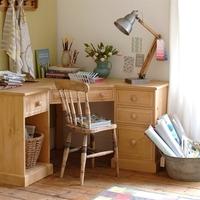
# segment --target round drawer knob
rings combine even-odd
[[[61,97],[60,96],[59,94],[53,94],[52,97],[53,95],[53,99],[57,99]]]
[[[130,97],[132,98],[130,98],[132,102],[136,102],[137,101],[137,97],[134,95],[132,96]]]
[[[102,99],[103,98],[106,96],[102,93],[99,93],[99,95]]]
[[[132,113],[131,116],[131,118],[135,120],[137,117],[138,116],[134,113]]]
[[[132,146],[136,145],[136,140],[132,139],[134,140],[131,140],[131,144]]]
[[[37,101],[36,103],[35,101],[35,107],[37,107],[42,106],[42,102],[41,101]]]

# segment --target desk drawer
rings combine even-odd
[[[45,93],[41,93],[28,96],[25,97],[25,117],[31,116],[37,114],[48,111],[49,104],[48,101],[48,92],[43,92]]]
[[[136,109],[125,107],[118,107],[117,110],[117,122],[126,123],[134,123],[144,125],[148,125],[153,123],[153,112],[152,110]]]
[[[112,89],[106,89],[104,90],[91,90],[89,93],[89,101],[94,101],[92,102],[97,101],[113,101],[114,99],[114,93]]]
[[[149,107],[149,108],[153,107],[154,103],[154,93],[152,92],[139,91],[129,90],[118,90],[117,93],[117,103],[120,104],[127,105],[138,106]]]
[[[89,93],[89,101],[95,102],[96,101],[113,101],[114,99],[114,95],[113,90],[109,89],[105,90],[90,90]],[[50,100],[51,104],[54,104],[61,103],[61,101],[58,90],[54,89],[56,90],[52,90],[50,96]],[[84,96],[81,96],[81,100],[83,97]],[[73,99],[76,101],[76,98]],[[75,95],[74,96],[75,98]]]
[[[144,135],[144,128],[135,126],[134,127],[118,126],[118,137],[119,153],[119,157],[120,159],[131,160],[131,159],[138,160],[152,160],[154,159],[155,147],[151,141]]]

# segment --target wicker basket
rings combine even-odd
[[[39,133],[35,133],[33,138],[26,139],[26,168],[27,169],[35,166],[40,153],[41,148],[44,136],[44,135]]]

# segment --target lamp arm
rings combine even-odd
[[[139,77],[139,79],[144,79],[148,70],[149,66],[150,63],[156,50],[157,44],[157,39],[161,38],[161,35],[157,33],[153,30],[147,25],[144,23],[142,19],[140,19],[137,15],[136,18],[141,25],[153,35],[154,35],[154,39],[150,48],[144,62],[138,75]]]
[[[157,44],[157,39],[159,38],[155,37],[152,43],[151,48],[150,48],[143,64],[138,75],[139,79],[144,79],[148,70],[149,66],[150,63],[156,50]]]
[[[142,19],[140,19],[137,15],[136,18],[141,25],[151,33],[152,33],[157,39],[162,37],[160,36],[162,35],[158,34],[147,25],[144,23]]]

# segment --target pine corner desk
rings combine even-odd
[[[53,166],[50,162],[50,122],[49,118],[50,114],[49,104],[61,104],[58,92],[55,87],[55,79],[41,79],[35,83],[26,83],[21,87],[0,91],[0,108],[1,112],[0,119],[0,182],[3,183],[22,186],[27,186],[53,173]],[[154,145],[144,134],[144,130],[151,124],[155,124],[157,117],[166,112],[167,106],[168,82],[154,81],[144,85],[132,85],[124,83],[123,80],[114,80],[108,79],[102,82],[90,85],[89,99],[93,102],[102,102],[110,101],[114,102],[114,120],[118,127],[119,159],[120,168],[146,172],[156,172],[159,162],[159,155]],[[26,169],[25,164],[25,124],[32,124],[37,126],[38,131],[44,133],[44,140],[40,155],[38,164],[34,167],[30,169]]]

